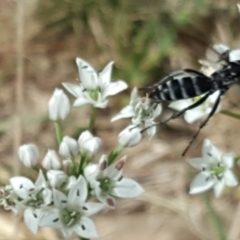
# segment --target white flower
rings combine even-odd
[[[47,177],[49,184],[52,188],[57,188],[62,186],[67,180],[67,176],[63,171],[57,170],[49,170],[47,173]]]
[[[62,89],[55,89],[55,90],[53,93],[53,94],[48,103],[49,117],[51,120],[56,121],[62,119],[60,120],[64,120],[68,115],[70,111],[70,102],[67,96]]]
[[[184,118],[186,122],[190,124],[195,122],[200,119],[209,114],[212,109],[213,105],[216,101],[216,100],[219,95],[219,91],[216,91],[216,92],[209,96],[206,101],[197,107],[194,108],[190,110],[187,110],[184,114]],[[201,96],[190,99],[179,100],[172,102],[169,106],[169,107],[175,110],[180,111],[196,102],[197,101],[204,96]],[[220,108],[220,103],[215,113],[219,112],[221,107]]]
[[[98,137],[94,137],[89,131],[85,131],[83,132],[82,132],[78,140],[79,145],[80,147],[80,151],[82,154],[86,154],[89,157],[91,157],[97,154],[101,149],[102,145],[102,140]]]
[[[237,186],[238,182],[235,176],[231,170],[234,164],[234,158],[233,154],[227,153],[229,154],[222,154],[209,140],[205,140],[203,144],[202,151],[202,158],[195,158],[188,161],[190,165],[201,171],[194,179],[191,184],[190,189],[190,194],[196,194],[201,193],[213,188],[215,196],[218,197],[222,195],[225,186],[232,187]]]
[[[14,192],[19,198],[20,200],[16,201],[16,204],[20,207],[24,209],[24,221],[27,226],[32,233],[36,234],[37,232],[40,220],[45,211],[47,206],[51,203],[52,199],[52,191],[47,188],[47,183],[44,177],[42,172],[40,170],[38,178],[35,183],[35,184],[30,180],[28,178],[19,176],[20,177],[14,177],[10,179],[10,182]]]
[[[125,158],[120,159],[119,161],[108,166],[107,162],[107,158],[104,154],[100,160],[98,165],[93,164],[88,165],[84,170],[84,174],[95,194],[98,200],[106,205],[111,208],[115,208],[115,201],[114,197],[125,198],[133,198],[138,196],[144,192],[143,188],[139,184],[133,180],[128,178],[122,178],[122,172],[125,161]]]
[[[52,170],[57,170],[61,168],[61,163],[59,158],[55,150],[51,150],[49,149],[42,162],[42,166],[46,169],[49,170],[54,169]]]
[[[70,157],[75,156],[77,155],[79,151],[79,147],[77,141],[74,139],[68,136],[65,136],[62,141],[59,148],[59,152],[62,156],[66,157]]]
[[[121,132],[120,133],[118,136],[118,141],[121,146],[126,147],[131,147],[135,146],[140,143],[140,142],[142,139],[141,129],[138,126],[134,125],[130,125]]]
[[[112,78],[111,77],[113,62],[110,62],[101,72],[97,72],[89,63],[80,58],[77,58],[76,61],[79,71],[79,75],[81,82],[79,85],[76,85],[67,83],[63,83],[63,85],[70,93],[76,97],[76,99],[73,106],[80,107],[86,104],[91,104],[95,107],[100,108],[106,108],[108,102],[107,97],[110,96],[115,95],[120,92],[127,88],[127,84],[123,81],[111,82]]]
[[[54,203],[55,208],[47,212],[45,216],[42,219],[40,225],[53,228],[60,228],[65,238],[69,239],[74,232],[80,237],[89,239],[99,237],[94,223],[89,217],[94,214],[102,210],[104,205],[100,203],[86,202],[88,194],[87,185],[86,180],[81,175],[77,181],[71,189],[68,194],[68,196],[57,190],[53,189]]]
[[[33,144],[26,144],[21,146],[20,146],[18,150],[18,155],[20,160],[26,167],[31,168],[37,164],[39,156],[39,152],[37,146]]]
[[[137,125],[144,123],[144,127],[147,128],[147,132],[150,137],[152,137],[156,132],[156,125],[153,124],[155,124],[154,119],[160,115],[162,111],[162,107],[161,104],[157,103],[150,105],[150,99],[148,98],[141,98],[138,96],[138,92],[136,88],[134,88],[131,93],[130,101],[129,105],[123,108],[120,112],[120,113],[111,119],[112,122],[123,118],[131,118],[132,122],[132,124]],[[149,128],[148,129],[149,126],[153,126]]]

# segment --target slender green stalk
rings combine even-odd
[[[221,220],[214,208],[209,197],[208,197],[206,193],[204,196],[203,195],[205,205],[212,220],[214,225],[217,232],[218,238],[220,240],[226,240],[226,238],[223,227]]]
[[[117,145],[109,155],[108,158],[108,165],[111,165],[122,151],[124,147],[120,145]]]
[[[219,112],[225,115],[229,116],[236,119],[240,120],[240,114],[233,113],[227,110],[223,110]]]
[[[56,121],[55,124],[55,128],[56,138],[59,145],[61,144],[63,137],[63,135],[61,125],[59,121]]]
[[[89,239],[83,238],[79,237],[79,240],[91,240]]]
[[[72,174],[76,176],[77,178],[77,166],[75,160],[75,158],[73,157],[71,157],[72,169],[71,167],[72,171]]]
[[[79,175],[83,174],[84,165],[85,165],[86,156],[85,155],[81,155],[81,160],[78,167],[78,172],[77,170],[78,174]]]
[[[91,133],[94,127],[95,123],[95,122],[97,115],[97,108],[93,107],[92,106],[92,111],[90,120],[88,130],[89,128],[89,130]]]

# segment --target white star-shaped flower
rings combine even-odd
[[[130,101],[129,105],[128,105],[121,110],[120,113],[111,119],[112,122],[123,118],[131,118],[133,126],[134,125],[139,125],[143,123],[144,123],[144,128],[148,128],[147,132],[150,137],[154,136],[156,132],[156,126],[154,120],[154,119],[160,115],[162,111],[162,107],[161,104],[157,103],[151,105],[150,103],[150,99],[148,98],[139,98],[137,88],[134,88],[131,93]],[[153,126],[151,127],[148,126]]]
[[[99,237],[94,223],[89,217],[94,214],[102,210],[104,207],[103,203],[86,202],[88,193],[87,183],[83,176],[79,176],[78,180],[76,182],[72,187],[69,192],[67,196],[63,193],[55,189],[53,190],[54,204],[54,208],[48,211],[42,219],[41,218],[40,226],[55,228],[60,228],[65,238],[68,239],[71,237],[74,232],[80,237],[89,239]]]
[[[24,221],[25,223],[32,233],[36,234],[37,232],[40,220],[47,206],[51,203],[52,199],[52,191],[48,188],[47,183],[44,177],[42,172],[40,170],[38,178],[34,184],[31,180],[25,177],[20,176],[11,178],[10,182],[14,192],[20,199],[16,199],[16,203],[20,208],[24,209]]]
[[[67,83],[63,83],[63,85],[70,93],[76,97],[73,106],[80,107],[86,104],[91,104],[97,108],[106,108],[108,102],[107,98],[116,94],[126,89],[128,85],[124,81],[120,80],[115,82],[111,82],[112,76],[111,78],[113,62],[110,62],[101,72],[97,72],[89,63],[80,58],[77,58],[76,61],[79,71],[79,75],[81,83],[78,85]]]
[[[95,194],[98,200],[106,205],[111,208],[115,207],[115,197],[124,198],[133,198],[138,196],[144,192],[143,188],[139,184],[133,180],[128,178],[123,178],[122,175],[123,168],[125,161],[125,157],[114,163],[108,166],[107,161],[107,156],[103,155],[100,160],[98,165],[96,164],[91,164],[87,166],[84,170],[84,174]]]
[[[210,141],[206,139],[203,144],[202,151],[202,158],[196,158],[188,160],[189,164],[195,168],[201,171],[194,179],[191,183],[190,188],[190,194],[196,194],[204,192],[209,190],[213,188],[215,196],[218,197],[222,195],[225,186],[232,187],[237,186],[238,182],[234,174],[231,170],[234,164],[234,156],[230,153],[226,154],[222,154]]]
[[[216,92],[209,96],[206,101],[197,107],[194,108],[190,110],[187,110],[184,114],[184,118],[187,123],[191,124],[202,118],[210,113],[215,102],[216,101],[219,94],[219,91],[216,91]],[[175,110],[180,111],[187,107],[191,105],[200,99],[200,97],[204,97],[202,96],[201,96],[194,98],[190,99],[178,100],[171,103],[170,103],[169,107]],[[215,113],[219,112],[221,108],[220,105],[219,105]]]

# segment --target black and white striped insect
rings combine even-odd
[[[205,126],[217,109],[221,98],[232,85],[236,83],[240,83],[240,50],[232,50],[225,47],[224,51],[216,51],[220,54],[221,64],[214,72],[208,76],[198,71],[190,69],[186,69],[173,72],[162,79],[158,83],[146,89],[151,90],[148,95],[150,99],[152,99],[158,102],[165,101],[172,101],[191,98],[201,96],[198,101],[195,102],[191,105],[174,114],[169,118],[159,123],[165,123],[172,119],[176,118],[180,116],[186,112],[186,111],[197,107],[206,101],[209,96],[219,90],[218,96],[210,112],[200,125],[198,130],[193,137],[189,144],[184,151],[182,155],[185,155],[191,145],[199,133],[201,129]]]

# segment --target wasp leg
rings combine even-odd
[[[212,108],[210,113],[209,114],[200,125],[197,132],[195,134],[182,154],[182,156],[184,156],[194,141],[198,135],[201,129],[206,125],[209,120],[213,115],[215,113],[220,102],[221,97],[224,93],[224,91],[221,91],[218,96],[217,99],[214,104]]]
[[[206,101],[206,100],[209,96],[210,94],[211,96],[212,92],[209,92],[196,102],[189,106],[183,109],[179,112],[175,113],[170,117],[168,119],[164,120],[161,122],[159,123],[165,123],[180,116],[186,112],[186,111],[197,107]]]
[[[210,94],[211,96],[212,92],[210,92],[205,95],[199,100],[198,101],[177,113],[173,114],[172,116],[167,119],[160,122],[155,123],[143,129],[141,132],[142,133],[150,128],[154,126],[158,126],[157,125],[165,123],[180,116],[186,112],[186,111],[194,108],[202,104],[209,96]]]

